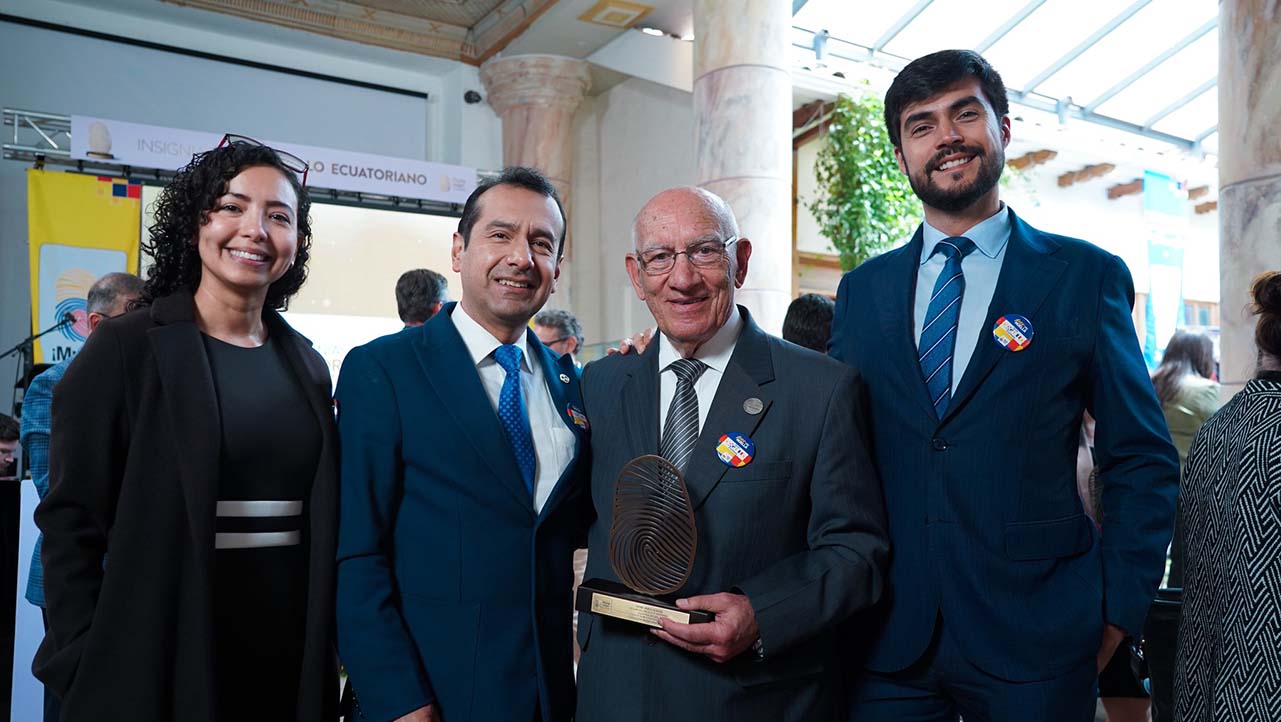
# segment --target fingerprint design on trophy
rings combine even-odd
[[[611,565],[620,580],[633,590],[650,595],[670,594],[681,588],[692,572],[697,549],[697,533],[691,500],[681,472],[666,459],[654,454],[633,459],[621,471],[615,486],[609,553]]]

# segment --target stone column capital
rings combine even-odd
[[[572,111],[580,104],[590,86],[590,75],[588,62],[579,59],[553,55],[520,55],[492,59],[481,65],[480,76],[487,93],[489,105],[501,115],[511,108],[530,105],[557,108]]]

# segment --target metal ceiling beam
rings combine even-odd
[[[1151,2],[1151,0],[1138,0],[1131,5],[1111,20],[1081,43],[1033,78],[1023,88],[1024,92],[1031,92],[1038,86],[1088,50],[1118,27]]]
[[[1194,143],[1200,143],[1218,131],[1218,123],[1197,135],[1194,139]]]
[[[1021,23],[1043,4],[1047,0],[1031,0],[1020,10],[975,47],[976,52],[983,53]]]
[[[793,0],[792,7],[792,15],[795,16],[807,4],[808,0]]]
[[[1217,85],[1217,76],[1205,82],[1189,93],[1168,106],[1144,122],[1143,126],[1146,130],[1152,128],[1155,124],[1194,100]]]
[[[932,4],[933,0],[920,0],[901,17],[875,42],[871,49],[872,52],[879,52],[900,33],[927,8]]]
[[[1127,77],[1103,93],[1084,107],[1087,112],[1091,112],[1126,89],[1135,82],[1176,54],[1184,49],[1218,26],[1218,20],[1217,16],[1156,57]]]

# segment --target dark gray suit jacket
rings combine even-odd
[[[579,722],[763,721],[818,721],[835,718],[840,691],[836,671],[838,622],[879,598],[888,548],[882,494],[865,446],[861,380],[855,371],[821,355],[765,334],[740,306],[745,323],[690,460],[686,476],[699,534],[694,571],[679,596],[737,591],[749,596],[760,628],[764,659],[749,651],[723,665],[659,641],[639,625],[580,613]],[[582,392],[592,428],[592,493],[597,519],[590,531],[587,578],[617,579],[607,558],[614,482],[623,465],[639,455],[658,453],[658,343],[641,355],[611,356],[586,366]],[[748,434],[757,446],[753,460],[739,469],[725,466],[714,453],[720,436],[728,431]],[[764,409],[753,415],[743,408],[746,399],[759,398]]]

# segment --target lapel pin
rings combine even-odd
[[[567,413],[571,418],[573,423],[585,431],[590,429],[588,420],[583,411],[570,403],[567,407]]]
[[[759,414],[763,409],[764,406],[762,401],[758,398],[753,397],[743,401],[743,410],[747,413],[753,415]]]
[[[997,344],[1011,352],[1020,352],[1030,345],[1035,331],[1030,321],[1024,316],[1016,314],[1005,314],[998,319],[992,331],[993,337]]]
[[[564,373],[559,374],[559,379],[562,383],[566,384],[570,383],[570,377]]]
[[[754,456],[755,445],[752,439],[745,434],[732,432],[721,435],[716,450],[718,458],[725,464],[733,468],[740,468],[751,462]]]

